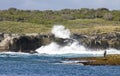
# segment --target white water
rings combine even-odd
[[[114,49],[113,48],[105,50],[107,51],[107,54],[120,54],[120,50]]]
[[[55,25],[52,29],[52,34],[56,35],[54,36],[56,37],[65,39],[63,38],[70,38],[70,34],[71,36],[69,29],[65,29],[65,27],[61,25]]]
[[[83,46],[78,44],[77,42],[73,42],[72,44],[64,46],[63,47],[54,42],[53,42],[50,44],[45,46],[41,46],[43,47],[37,49],[36,51],[40,54],[93,54],[94,55],[98,54],[102,54],[105,52],[103,51],[91,51],[87,49]]]
[[[24,57],[31,56],[33,54],[19,52],[0,52],[0,57]]]
[[[106,50],[96,51],[88,49],[83,46],[79,44],[77,40],[72,41],[74,42],[64,45],[66,46],[61,46],[58,44],[54,42],[50,43],[49,45],[43,46],[35,50],[40,54],[51,54],[49,55],[53,54],[55,55],[58,54],[56,55],[61,54],[77,54],[90,55],[99,56],[103,56],[104,55],[104,51]],[[64,38],[70,38],[70,34],[71,35],[69,30],[67,29],[65,29],[65,27],[61,25],[59,25],[61,26],[57,25],[53,27],[52,32],[55,36],[55,37]],[[107,49],[106,52],[107,50],[107,54],[120,54],[120,51],[113,49]]]

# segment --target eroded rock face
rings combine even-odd
[[[9,49],[12,51],[14,51],[19,52],[17,51],[24,52],[34,52],[32,51],[41,46],[41,39],[36,37],[28,36],[20,36],[19,38],[15,38],[13,39],[13,43],[10,47]]]
[[[107,33],[103,34],[99,34],[91,36],[89,36],[85,38],[79,39],[82,41],[80,42],[84,44],[83,45],[89,48],[98,49],[104,49],[111,48],[120,49],[120,33]]]
[[[42,46],[42,45],[46,45],[52,42],[51,40],[52,40],[51,36],[49,35],[43,35],[37,34],[39,35],[22,35],[17,38],[16,37],[12,39],[14,40],[12,40],[13,42],[10,46],[9,50],[17,52],[22,52],[35,53],[35,49],[36,49]]]
[[[36,51],[34,50],[44,45],[50,44],[50,43],[54,41],[55,42],[63,46],[70,42],[72,43],[74,40],[74,39],[78,41],[79,41],[80,44],[85,46],[86,48],[95,49],[104,49],[111,48],[120,49],[120,33],[112,33],[98,34],[90,36],[78,34],[73,34],[71,37],[71,39],[65,39],[59,38],[55,38],[54,35],[50,34],[27,34],[23,35],[17,34],[5,34],[1,33],[0,36],[0,51],[7,51],[22,52],[34,53]]]

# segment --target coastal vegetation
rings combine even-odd
[[[118,10],[110,10],[106,8],[90,9],[86,8],[76,9],[72,9],[54,10],[46,10],[42,11],[38,10],[22,10],[15,8],[10,8],[6,10],[0,10],[0,32],[9,33],[49,33],[53,25],[63,25],[67,27],[65,28],[69,28],[72,32],[73,33],[78,33],[91,35],[90,34],[102,33],[115,32],[120,32],[120,11]]]
[[[116,21],[107,21],[100,19],[78,19],[76,20],[70,20],[67,22],[63,24],[66,28],[71,29],[69,30],[73,33],[86,34],[88,35],[95,34],[107,33],[114,32],[120,32],[120,22]],[[7,21],[0,21],[0,32],[7,33],[16,33],[20,34],[31,33],[41,33],[45,34],[50,33],[51,30],[53,25],[38,24],[34,23],[23,22]]]

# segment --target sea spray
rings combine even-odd
[[[70,38],[71,34],[69,30],[70,29],[65,29],[65,27],[61,25],[56,25],[52,28],[52,32],[55,36],[55,37],[64,39],[65,41],[64,42],[68,41],[67,42],[67,44],[66,44],[63,46],[62,46],[59,44],[55,42],[53,42],[45,46],[39,47],[41,48],[36,49],[36,53],[37,52],[40,54],[83,54],[90,55],[99,56],[103,56],[105,51],[106,50],[97,50],[99,51],[88,49],[82,45],[80,45],[80,44],[77,40]],[[109,54],[120,54],[120,50],[112,49],[113,48],[109,49],[106,49],[108,55]]]
[[[40,54],[87,54],[94,55],[99,54],[103,54],[103,51],[90,51],[89,49],[89,51],[83,46],[76,44],[76,42],[72,43],[71,45],[61,46],[54,42],[53,42],[50,44],[45,46],[41,46],[43,47],[37,49],[36,51]]]
[[[96,55],[100,54],[103,55],[104,51],[92,51],[79,44],[79,42],[77,40],[70,38],[71,33],[70,32],[67,28],[66,30],[65,27],[61,25],[55,25],[52,30],[52,32],[55,36],[56,37],[66,39],[70,39],[74,42],[69,42],[69,43],[63,46],[60,45],[55,42],[52,42],[51,44],[44,46],[41,47],[35,50],[40,54],[91,54],[89,55],[93,54],[91,55]]]
[[[52,34],[56,35],[54,36],[56,37],[65,39],[66,38],[70,38],[71,33],[70,33],[69,29],[65,29],[65,27],[61,25],[55,25],[52,29]]]

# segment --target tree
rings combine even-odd
[[[16,11],[17,9],[12,7],[7,10],[9,11]]]

